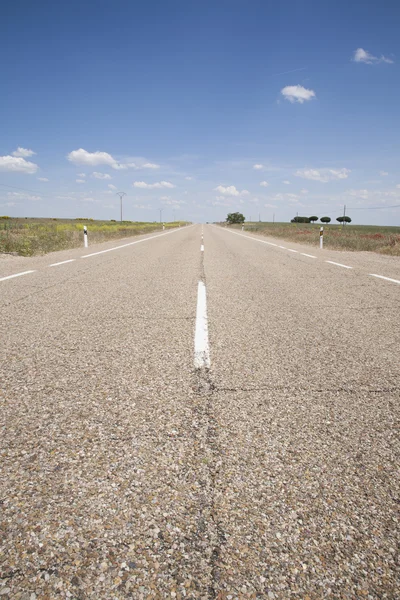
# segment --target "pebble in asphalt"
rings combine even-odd
[[[35,273],[9,282],[2,289],[2,307],[1,468],[1,596],[14,599],[89,598],[310,598],[394,598],[398,596],[399,470],[398,289],[367,278],[368,258],[354,254],[357,269],[348,273],[245,240],[213,227],[204,227],[204,260],[199,251],[200,227],[192,227],[170,236],[45,271],[42,259],[30,259]],[[197,284],[200,277],[206,282],[212,369],[193,371],[193,345]]]

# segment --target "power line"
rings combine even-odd
[[[37,194],[40,194],[41,196],[54,198],[54,195],[48,195],[36,190],[32,190],[30,189],[13,186],[6,184],[0,183],[0,186],[24,191]]]
[[[370,207],[346,207],[350,210],[377,210],[384,209],[399,208],[400,206],[400,205],[393,205],[391,206]]]

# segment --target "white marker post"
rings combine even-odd
[[[244,226],[243,224],[241,230],[243,231],[244,230]]]
[[[88,241],[87,228],[88,227],[84,226],[84,247],[87,248],[88,246]]]
[[[320,227],[320,248],[322,251],[323,247],[323,227]]]
[[[165,226],[163,222],[162,230],[164,231],[165,230]]]

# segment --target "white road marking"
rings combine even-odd
[[[370,274],[370,276],[371,276],[385,280],[399,284],[400,284],[400,280],[398,280],[391,278],[383,276],[376,274]]]
[[[201,281],[199,281],[198,286],[196,321],[194,347],[194,365],[196,369],[206,368],[210,368],[210,356],[208,334],[208,323],[206,297],[206,285]]]
[[[18,277],[28,274],[33,273],[37,270],[30,270],[28,271],[22,272],[4,277],[2,278],[0,278],[0,281],[2,281]]]
[[[352,269],[354,267],[349,266],[339,263],[332,261],[326,260],[325,262],[341,267],[348,269]]]
[[[317,258],[316,256],[305,253],[299,253],[302,255],[307,257],[314,258],[314,259]]]
[[[68,260],[67,260],[60,262],[48,265],[50,266],[48,267],[52,267],[62,265],[68,263],[73,262],[77,259],[70,259]]]
[[[279,245],[278,247],[282,249],[288,249],[286,247]]]
[[[200,250],[202,252],[204,252],[204,246],[202,243]]]
[[[85,258],[109,252],[116,250],[133,245],[148,241],[159,237],[169,235],[173,233],[175,233],[179,231],[183,231],[183,229],[178,228],[168,232],[167,233],[157,234],[157,235],[140,240],[132,242],[119,246],[111,248],[106,250],[100,251],[86,255],[81,256],[81,258]]]
[[[287,250],[294,253],[298,253],[298,251],[293,249],[289,249]]]

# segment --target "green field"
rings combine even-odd
[[[125,221],[121,222],[105,221],[100,221],[89,219],[80,219],[70,220],[62,219],[18,218],[0,217],[0,253],[12,253],[24,256],[32,256],[60,250],[83,246],[83,226],[87,225],[89,245],[114,239],[118,239],[156,231],[162,229],[162,225],[157,222],[137,222]],[[165,224],[165,228],[173,228],[187,223],[178,221]]]
[[[400,256],[400,227],[395,227],[352,225],[332,225],[324,225],[324,248],[337,250],[356,251],[371,251],[389,255]],[[315,247],[319,247],[319,233],[321,224],[302,224],[259,222],[249,222],[244,225],[244,230],[264,235],[310,245]],[[229,226],[241,230],[240,225]]]

